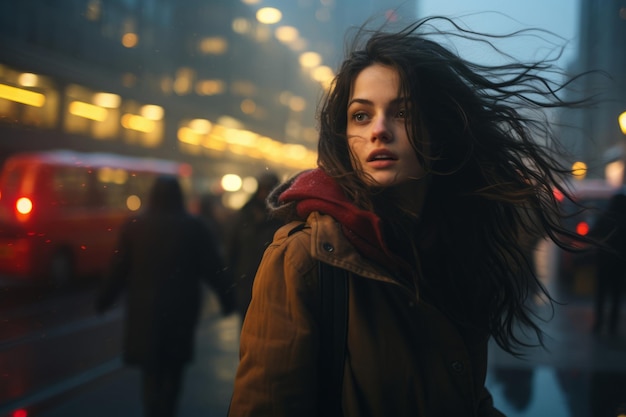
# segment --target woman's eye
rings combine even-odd
[[[364,113],[360,112],[362,113],[357,113],[353,114],[352,119],[357,122],[361,122],[366,120],[367,118],[367,117],[366,113]]]
[[[396,117],[399,118],[403,118],[403,119],[407,117],[408,116],[406,110],[401,110],[397,112]]]

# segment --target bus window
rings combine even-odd
[[[147,202],[148,196],[149,191],[156,177],[155,175],[132,175],[129,181],[128,188],[128,194],[138,196],[141,200],[143,205]]]
[[[90,181],[88,172],[86,168],[63,167],[59,167],[53,170],[53,188],[56,192],[56,196],[58,200],[58,205],[70,208],[91,206],[90,201],[90,189],[89,185]]]

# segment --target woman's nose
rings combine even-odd
[[[393,136],[391,130],[389,126],[389,122],[386,117],[382,116],[374,119],[374,122],[372,126],[371,136],[371,140],[374,141],[388,142],[392,140]]]

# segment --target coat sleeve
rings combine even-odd
[[[198,254],[197,259],[201,260],[200,273],[206,285],[212,289],[219,299],[222,315],[230,315],[235,309],[235,303],[234,294],[232,290],[233,281],[231,271],[226,268],[225,263],[216,238],[209,228],[202,222],[195,218],[195,222],[191,223],[196,233],[196,245],[202,252]]]
[[[309,235],[298,233],[281,244],[272,243],[266,251],[259,267],[254,283],[251,303],[243,325],[240,343],[240,362],[236,377],[229,415],[234,417],[253,416],[314,416],[317,412],[316,407],[317,389],[318,327],[315,320],[314,300],[317,265],[311,258],[308,251]]]

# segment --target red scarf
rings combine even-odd
[[[279,196],[279,202],[283,204],[295,201],[297,213],[301,218],[306,219],[310,213],[317,211],[331,216],[342,225],[342,229],[346,237],[362,255],[394,270],[401,265],[407,266],[397,256],[390,252],[384,240],[382,229],[382,223],[380,217],[373,212],[361,209],[356,206],[348,199],[334,179],[320,169],[315,169],[303,173],[298,176],[290,187]]]

